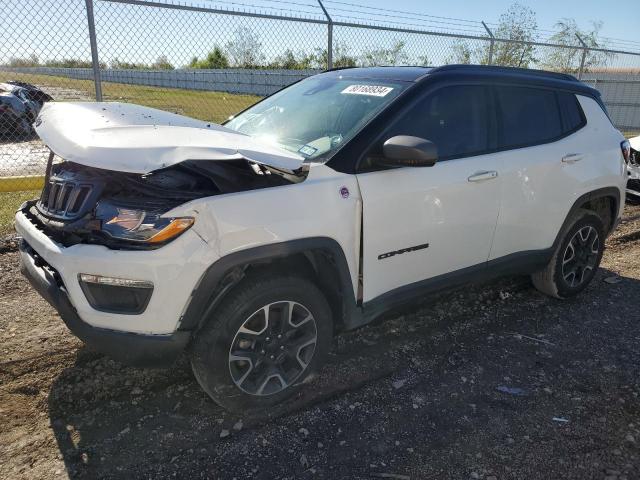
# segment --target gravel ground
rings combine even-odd
[[[124,367],[84,347],[64,326],[52,309],[34,293],[18,273],[16,251],[8,244],[0,253],[0,478],[176,478],[465,479],[587,479],[628,480],[640,478],[640,207],[627,208],[624,222],[609,240],[601,270],[587,291],[574,299],[559,302],[536,293],[526,278],[509,278],[490,285],[467,287],[393,313],[375,324],[337,337],[330,362],[301,395],[268,418],[240,418],[218,408],[198,387],[184,358],[169,370],[145,370]]]

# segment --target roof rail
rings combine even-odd
[[[516,73],[518,74],[545,77],[574,82],[580,82],[575,76],[569,74],[563,73],[516,67],[512,67],[488,65],[454,64],[435,68],[429,72],[433,74],[440,72],[451,71],[487,71],[509,73]]]
[[[329,72],[342,70],[358,68],[359,67],[351,66],[341,66],[337,67],[331,67],[333,68],[323,70],[323,72]]]

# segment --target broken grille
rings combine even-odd
[[[49,180],[46,188],[44,189],[40,200],[38,203],[38,209],[44,214],[48,216],[64,220],[71,220],[79,217],[85,213],[87,208],[93,205],[86,205],[92,197],[93,185],[69,180],[61,180],[54,177]]]

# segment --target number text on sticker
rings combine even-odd
[[[393,90],[393,88],[384,86],[374,85],[351,85],[342,90],[341,94],[350,94],[363,95],[383,97]]]

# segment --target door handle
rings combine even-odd
[[[583,156],[582,154],[576,153],[570,153],[572,154],[568,154],[563,157],[562,158],[562,162],[570,164],[575,163],[581,160],[582,160]]]
[[[468,177],[468,181],[471,182],[480,182],[497,178],[498,176],[498,172],[496,171],[479,171],[481,172],[477,172],[472,175]]]

